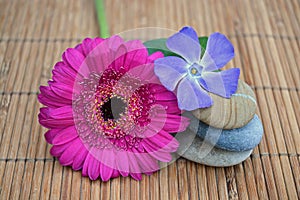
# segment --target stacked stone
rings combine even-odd
[[[239,80],[238,88],[235,94],[234,93],[230,99],[223,98],[214,94],[210,94],[214,102],[213,106],[207,108],[194,110],[190,113],[186,113],[191,120],[189,128],[184,132],[177,135],[177,138],[181,144],[178,153],[190,160],[203,164],[213,166],[230,166],[235,165],[243,161],[250,156],[254,148],[258,145],[262,138],[263,132],[263,127],[261,122],[257,115],[255,114],[257,105],[255,95],[251,88],[243,81]],[[190,139],[195,136],[194,140]],[[188,141],[194,141],[191,143]]]

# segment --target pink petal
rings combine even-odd
[[[123,40],[118,36],[113,36],[104,40],[100,43],[90,52],[85,61],[85,65],[92,71],[99,73],[100,71],[101,73],[106,69],[110,67],[110,66],[113,62],[115,58],[114,55],[114,51],[116,51],[119,46],[123,43]]]
[[[146,49],[146,48],[142,42],[141,40],[129,40],[131,41],[127,41],[125,44],[129,52],[131,51],[142,50]],[[148,52],[147,55],[148,57]]]
[[[178,141],[173,137],[171,135],[171,139],[170,137],[165,137],[161,132],[159,133],[158,133],[154,136],[150,138],[145,139],[144,142],[150,144],[155,147],[161,151],[168,152],[174,152],[178,149],[179,145]]]
[[[84,54],[82,47],[82,44],[79,44],[75,46],[75,49],[79,51],[80,53]]]
[[[85,158],[82,170],[82,175],[84,176],[88,176],[88,170],[89,166],[93,160],[93,156],[91,154],[87,154],[86,159]]]
[[[164,150],[161,148],[164,147],[162,143],[161,145],[159,144],[153,143],[152,141],[147,138],[148,139],[143,139],[143,143],[144,147],[148,153],[159,151],[160,151]],[[152,137],[153,138],[156,136]]]
[[[155,172],[146,172],[143,174],[145,174],[149,176],[153,174]]]
[[[114,57],[113,58],[113,53],[110,48],[109,45],[109,39],[105,39],[105,40],[94,47],[93,51],[90,52],[87,56],[85,61],[84,62],[85,66],[87,66],[90,70],[98,73],[101,73],[110,66],[113,61]]]
[[[71,142],[61,145],[56,145],[52,146],[50,150],[50,154],[55,157],[60,157],[63,152],[71,145]]]
[[[74,158],[72,167],[74,170],[78,170],[82,168],[86,158],[88,154],[88,152],[84,146],[82,145],[80,149],[77,153],[77,154]]]
[[[103,53],[101,46],[103,46],[106,44],[100,44],[105,40],[101,38],[95,38],[93,39],[87,38],[83,41],[82,46],[83,50],[86,57],[82,66],[88,67],[89,71],[100,72],[104,71],[105,68],[100,61]],[[106,49],[105,52],[107,51]]]
[[[123,177],[127,177],[129,174],[129,170],[130,170],[129,166],[129,162],[128,157],[125,151],[118,151],[116,157],[119,159],[116,159],[116,165],[118,166],[116,166],[118,170]]]
[[[116,71],[120,71],[121,67],[124,68],[124,61],[126,57],[127,51],[127,49],[125,45],[123,44],[119,46],[117,50],[114,54],[114,60],[112,64],[112,66]]]
[[[61,165],[65,166],[72,165],[74,158],[77,154],[77,153],[80,149],[82,147],[82,143],[80,139],[78,137],[76,140],[72,141],[71,145],[65,150],[59,158]]]
[[[111,178],[113,177],[117,177],[118,175],[117,171],[113,169],[112,168],[107,166],[102,163],[101,164],[99,168],[100,172],[100,176],[103,181],[107,181]]]
[[[46,112],[49,118],[54,119],[64,120],[64,119],[68,120],[72,120],[73,118],[72,110],[72,106],[68,105],[69,106],[66,106],[58,108],[41,108],[41,112]]]
[[[54,82],[50,81],[48,82],[49,86],[54,93],[59,96],[67,99],[72,100],[73,92],[73,87],[71,86],[66,85],[59,82]]]
[[[120,176],[120,174],[118,170],[114,169],[113,170],[111,177],[112,178],[116,178]]]
[[[126,58],[126,59],[124,63],[124,67],[128,70],[127,71],[137,66],[142,65],[146,62],[148,54],[147,50],[140,40],[133,40],[126,42],[127,51]],[[141,58],[143,59],[140,59]]]
[[[47,131],[44,135],[45,139],[49,144],[53,144],[52,142],[54,138],[62,129],[51,129]]]
[[[163,53],[158,51],[159,52],[156,52],[152,54],[148,57],[148,61],[150,62],[154,62],[156,59],[164,57],[164,54]]]
[[[42,86],[40,86],[40,90],[41,92],[38,96],[38,100],[43,104],[50,107],[59,107],[67,105],[71,105],[72,103],[72,101],[58,95],[52,91],[50,87]]]
[[[141,173],[140,166],[139,168],[138,160],[136,158],[135,153],[129,152],[127,154],[129,162],[130,168],[129,166],[130,170],[130,173]]]
[[[132,65],[131,64],[135,56],[138,52],[138,50],[130,50],[132,51],[128,51],[126,55],[126,60],[125,58],[123,65],[124,63],[124,67],[126,72],[135,67]]]
[[[90,38],[86,39],[88,40],[84,40],[82,44],[83,44],[83,47],[85,55],[87,55],[96,47],[105,40],[101,38],[88,39]]]
[[[141,64],[130,70],[130,74],[134,74],[132,75],[140,78],[140,79],[144,81],[144,83],[148,82],[152,84],[160,84],[160,82],[157,76],[155,75],[154,70],[154,64],[152,63],[147,63],[145,64]]]
[[[151,91],[154,93],[158,93],[166,91],[166,88],[160,84],[151,84]]]
[[[169,152],[163,152],[159,150],[161,149],[158,149],[155,147],[151,145],[145,141],[143,140],[144,141],[143,146],[145,149],[149,154],[150,155],[156,159],[161,161],[164,162],[168,162],[172,160],[172,157]]]
[[[40,124],[47,128],[56,128],[60,127],[62,128],[74,125],[73,115],[71,106],[63,106],[65,107],[55,108],[47,108],[49,107],[42,108],[40,109],[39,120]]]
[[[116,158],[113,152],[113,150],[109,149],[102,149],[100,150],[96,148],[93,148],[89,150],[91,154],[95,156],[93,157],[100,162],[101,162],[98,169],[100,173],[100,176],[103,181],[106,181],[110,179],[113,173],[113,169],[115,169],[115,164]]]
[[[54,143],[52,144],[58,145],[66,143],[76,138],[78,138],[78,134],[76,129],[75,126],[71,126],[66,128],[58,132],[52,141]]]
[[[78,50],[72,48],[68,48],[64,53],[62,57],[64,61],[65,62],[69,64],[69,66],[73,68],[73,69],[77,71],[79,70],[81,65],[85,58]]]
[[[99,161],[92,157],[91,157],[88,167],[88,174],[91,180],[95,180],[99,177],[100,173],[100,168],[99,170],[100,163]]]
[[[117,35],[114,35],[109,38],[105,39],[105,41],[107,41],[109,48],[115,51],[117,50],[120,45],[124,43],[124,41],[121,37]]]
[[[164,92],[156,93],[154,95],[155,99],[159,101],[166,101],[175,100],[177,99],[176,95],[172,92],[165,90]]]
[[[131,69],[138,66],[145,65],[143,64],[147,63],[147,59],[148,53],[146,49],[137,49],[135,50],[130,50],[128,54],[127,53],[128,57],[126,59],[126,63],[125,61],[124,65],[130,67],[130,69]]]
[[[55,83],[59,83],[65,85],[69,88],[72,89],[74,84],[74,79],[72,78],[70,78],[64,74],[60,73],[62,72],[55,71],[53,72],[53,76],[52,78]]]
[[[136,158],[138,164],[139,164],[141,172],[146,173],[157,171],[159,168],[158,162],[152,156],[151,157],[149,153],[145,152],[146,153],[141,152],[136,149],[132,149],[135,154],[135,158]]]
[[[56,71],[58,71],[63,74],[67,76],[73,80],[75,80],[75,78],[78,73],[78,72],[71,67],[67,66],[69,65],[64,62],[63,61],[56,63],[56,65],[54,66],[54,70],[51,72]]]
[[[72,75],[69,74],[71,70],[65,70],[70,67],[66,66],[56,66],[56,67],[52,72],[53,75],[52,78],[55,81],[53,82],[57,82],[65,84],[72,88],[76,77],[76,74]]]
[[[181,114],[181,110],[178,108],[178,104],[177,101],[156,101],[156,103],[162,105],[165,109],[168,114],[172,114],[177,115]]]
[[[185,130],[189,124],[189,119],[185,117],[176,115],[173,115],[169,114],[167,120],[163,129],[170,133],[181,132]]]
[[[142,175],[139,173],[130,173],[131,177],[134,178],[134,179],[139,181],[142,180]]]
[[[91,52],[93,48],[90,48],[90,43],[94,40],[90,38],[85,38],[82,42],[81,49],[82,47],[83,55],[86,56],[90,53],[90,50]]]

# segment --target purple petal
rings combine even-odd
[[[188,79],[189,78],[184,78],[179,84],[177,92],[178,104],[180,109],[189,111],[194,110],[199,108],[203,108],[211,106],[213,103],[213,101],[206,91],[194,80]]]
[[[238,85],[238,81],[240,73],[240,69],[238,68],[233,68],[224,71],[218,72],[206,72],[202,73],[202,79],[200,79],[200,83],[204,88],[210,92],[211,92],[226,98],[230,98],[232,94],[236,92]]]
[[[178,57],[172,56],[167,56],[169,57],[160,58],[154,61],[154,71],[157,76],[158,76],[161,82],[168,90],[173,91],[174,91],[179,81],[184,77],[187,72],[186,68],[187,64],[184,60]]]
[[[186,26],[187,27],[183,27],[180,31],[180,33],[186,34],[188,36],[194,40],[198,43],[199,42],[198,37],[196,32],[192,27]]]
[[[209,36],[207,44],[206,50],[200,63],[204,68],[205,71],[213,71],[221,68],[227,64],[234,56],[234,48],[230,41],[222,34],[218,33],[214,33]]]
[[[175,34],[167,39],[166,46],[172,51],[181,56],[190,63],[194,63],[200,61],[201,49],[199,42],[194,40],[194,38],[189,36],[184,30],[184,33],[179,32]]]

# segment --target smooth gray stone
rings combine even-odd
[[[252,149],[250,150],[239,152],[228,151],[217,148],[206,142],[205,142],[194,133],[188,129],[184,132],[178,133],[176,137],[180,144],[180,146],[177,152],[178,154],[187,159],[198,163],[210,166],[219,167],[223,167],[232,166],[240,163],[247,159],[252,153]],[[190,142],[193,137],[194,139],[192,143]]]
[[[257,115],[254,115],[253,119],[244,127],[229,130],[225,130],[215,128],[208,125],[200,121],[196,118],[188,115],[192,122],[189,127],[193,131],[197,132],[197,135],[204,140],[217,147],[225,150],[232,151],[244,151],[252,149],[258,145],[262,138],[263,134],[263,127],[261,122]]]

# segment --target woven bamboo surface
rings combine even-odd
[[[70,167],[62,167],[49,153],[50,145],[46,144],[43,134],[46,130],[38,124],[37,117],[40,105],[37,101],[38,86],[45,85],[50,76],[52,67],[66,48],[74,46],[84,38],[98,36],[98,30],[93,1],[79,0],[57,1],[51,0],[0,0],[0,199],[164,199],[300,199],[300,135],[299,131],[300,111],[300,2],[296,0],[237,0],[233,1],[209,0],[106,0],[105,5],[109,27],[112,34],[116,34],[125,30],[142,27],[155,26],[177,30],[186,25],[191,25],[202,35],[208,35],[213,32],[218,31],[227,35],[235,46],[236,58],[228,65],[242,68],[241,79],[245,80],[255,91],[258,102],[258,113],[262,120],[265,130],[263,140],[250,157],[243,163],[232,167],[222,168],[209,167],[194,163],[181,158],[172,164],[151,176],[143,176],[143,180],[138,182],[130,178],[117,178],[107,182],[93,181],[81,176],[81,172],[72,171]]]

